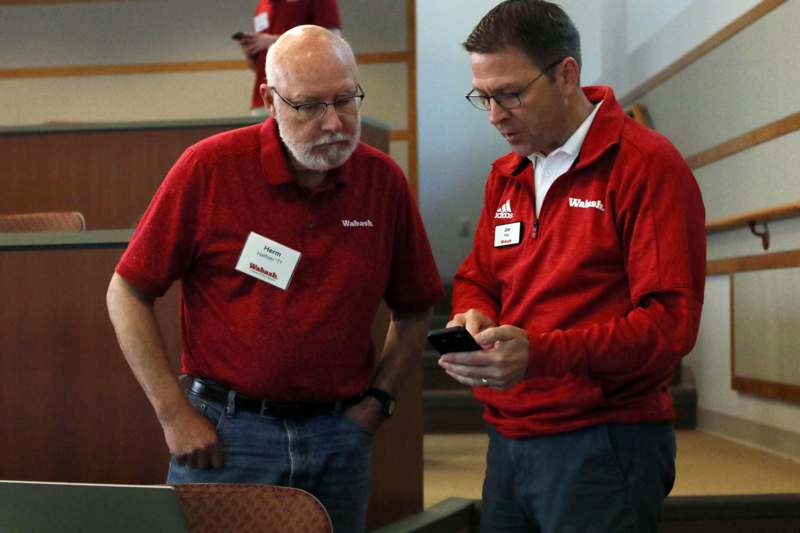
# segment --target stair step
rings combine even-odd
[[[461,384],[452,378],[437,364],[440,356],[434,349],[428,349],[423,354],[423,389],[427,391],[452,390],[465,390],[465,386]]]
[[[449,320],[449,314],[446,313],[440,314],[437,313],[432,316],[431,321],[431,329],[436,329],[445,328]]]
[[[452,300],[452,288],[453,286],[452,279],[443,279],[444,285],[445,295],[434,307],[434,313],[439,314],[449,314],[450,312]]]
[[[424,427],[424,433],[467,433],[486,432],[485,425],[482,419],[483,405],[472,396],[471,390],[462,386],[462,390],[430,391],[423,391]]]

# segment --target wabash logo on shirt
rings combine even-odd
[[[258,272],[271,278],[277,280],[278,278],[277,273],[267,270],[256,264],[251,262],[249,265],[251,270]]]
[[[509,199],[498,208],[495,215],[494,219],[510,219],[514,217],[513,212],[511,208],[510,199]]]
[[[596,209],[600,211],[605,211],[603,202],[599,200],[587,200],[570,197],[569,196],[568,201],[570,207],[581,208],[592,208]]]
[[[340,221],[344,227],[374,227],[373,223],[370,219],[362,220],[350,220],[344,219]]]

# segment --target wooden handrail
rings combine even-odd
[[[714,163],[720,160],[782,136],[800,130],[800,112],[796,112],[762,126],[696,154],[687,157],[687,163],[692,170]]]
[[[777,205],[769,208],[747,212],[739,214],[712,220],[706,223],[706,230],[708,234],[721,232],[742,227],[748,227],[753,223],[761,223],[800,216],[800,201],[790,203]]]

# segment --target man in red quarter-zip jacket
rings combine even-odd
[[[673,372],[695,343],[702,306],[705,275],[704,208],[696,181],[679,153],[668,140],[627,117],[609,87],[580,87],[580,36],[568,16],[557,5],[537,0],[507,0],[488,12],[463,44],[470,55],[474,87],[467,97],[474,106],[488,112],[488,118],[509,143],[512,152],[493,163],[485,189],[485,202],[471,253],[455,274],[452,325],[464,325],[484,350],[444,355],[439,364],[456,380],[471,387],[485,405],[484,418],[489,423],[490,441],[481,515],[482,531],[655,531],[661,504],[674,483],[674,412],[668,386]]]

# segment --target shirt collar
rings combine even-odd
[[[593,110],[562,146],[554,150],[547,156],[537,152],[527,156],[532,160],[536,158],[543,160],[560,153],[562,153],[574,160],[578,155],[595,117],[603,102],[596,103]]]
[[[580,149],[582,154],[575,166],[576,170],[592,163],[613,146],[619,142],[624,122],[626,117],[621,107],[617,102],[612,89],[607,86],[589,86],[582,89],[591,103],[604,102],[598,110],[589,130]],[[508,176],[519,176],[530,164],[530,159],[512,152],[494,162],[494,165],[498,171]]]

